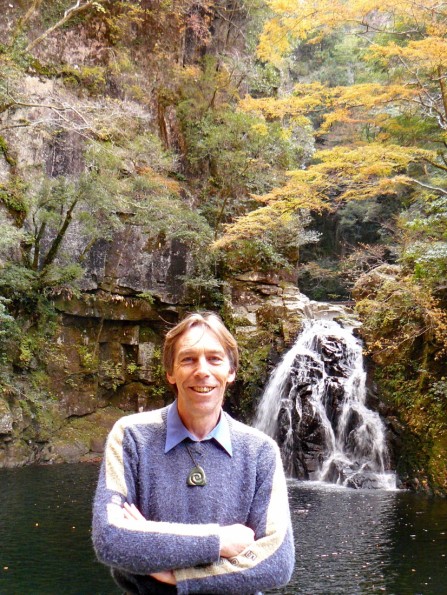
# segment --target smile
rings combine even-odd
[[[195,392],[204,393],[208,393],[212,391],[215,387],[196,386],[194,387],[192,387]]]

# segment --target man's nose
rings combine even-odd
[[[209,368],[207,358],[204,356],[202,356],[197,359],[197,364],[194,373],[199,376],[204,376],[209,375]]]

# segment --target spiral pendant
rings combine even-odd
[[[190,472],[187,479],[187,486],[204,486],[207,482],[205,473],[204,469],[200,465],[196,465]]]

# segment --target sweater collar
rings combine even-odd
[[[165,446],[165,454],[187,438],[195,442],[200,441],[188,431],[181,420],[178,412],[177,400],[168,407],[167,418],[167,430]],[[228,421],[224,412],[222,410],[218,424],[214,428],[203,440],[209,440],[213,439],[218,442],[223,449],[232,457],[232,449],[231,436]]]

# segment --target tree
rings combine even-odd
[[[214,230],[214,249],[223,250],[225,263],[232,270],[262,269],[287,267],[296,260],[296,250],[302,243],[311,239],[311,234],[304,233],[304,228],[309,222],[308,216],[277,217],[267,230],[264,224],[251,219],[251,214],[256,204],[256,195],[266,192],[285,180],[285,170],[301,164],[310,152],[312,145],[310,134],[297,122],[291,122],[286,125],[278,121],[267,121],[256,114],[234,108],[243,81],[249,74],[229,57],[213,58],[207,56],[203,63],[203,70],[191,66],[183,72],[183,83],[178,92],[180,96],[177,109],[181,121],[189,174],[197,181],[195,190],[199,198],[198,207]],[[243,220],[246,215],[248,223],[237,234],[235,221]],[[220,239],[223,231],[230,224],[233,235],[224,234],[225,239]],[[268,220],[268,209],[264,215]],[[238,239],[244,240],[236,246]]]
[[[406,217],[407,239],[411,245],[412,232],[418,227],[418,250],[426,251],[433,238],[430,232],[422,239],[422,228],[416,224],[418,203],[424,212],[435,211],[445,221],[444,215],[439,212],[439,204],[447,194],[447,153],[446,149],[447,99],[445,80],[447,73],[447,43],[444,38],[447,27],[447,9],[435,1],[421,3],[404,0],[397,2],[342,1],[317,3],[305,0],[298,4],[291,2],[269,2],[274,15],[267,23],[261,36],[258,51],[259,57],[283,68],[296,47],[319,43],[321,39],[339,32],[359,39],[358,51],[365,67],[356,71],[357,80],[347,86],[328,86],[319,82],[297,82],[291,95],[266,98],[253,98],[248,96],[241,101],[240,108],[270,121],[297,121],[314,129],[318,143],[328,140],[336,133],[339,141],[335,147],[316,151],[306,169],[290,171],[288,183],[265,194],[261,199],[276,213],[292,212],[306,206],[309,210],[333,209],[347,201],[381,197],[392,199],[406,191],[409,203],[413,203],[412,213]],[[439,260],[446,251],[445,234],[438,232],[436,253]],[[248,225],[242,220],[226,231],[229,239]],[[250,224],[258,218],[265,223],[263,207],[257,213],[250,213]]]
[[[43,287],[57,287],[75,281],[83,272],[82,263],[98,240],[108,241],[127,224],[139,225],[149,237],[157,238],[160,234],[167,238],[177,237],[194,248],[196,241],[205,242],[210,240],[206,230],[207,226],[200,216],[190,212],[179,197],[180,185],[165,175],[175,168],[173,158],[162,149],[160,141],[154,136],[146,134],[137,137],[119,146],[96,142],[89,145],[85,154],[85,172],[78,176],[61,175],[51,178],[42,173],[31,176],[22,194],[23,208],[26,214],[22,225],[17,229],[12,219],[2,219],[1,224],[5,256],[15,238],[20,237],[22,241],[22,265],[36,273]],[[76,252],[71,248],[67,252],[67,238],[76,235]],[[14,261],[11,257],[4,264]],[[204,233],[206,238],[199,239]]]
[[[62,18],[60,19],[27,45],[26,51],[30,52],[39,44],[56,30],[62,27],[71,19],[77,15],[87,10],[93,9],[100,12],[105,12],[103,5],[105,3],[100,0],[77,0],[77,2],[65,10]],[[26,22],[31,16],[40,6],[42,0],[34,0],[33,4],[23,18],[19,22],[19,28],[22,29]]]

